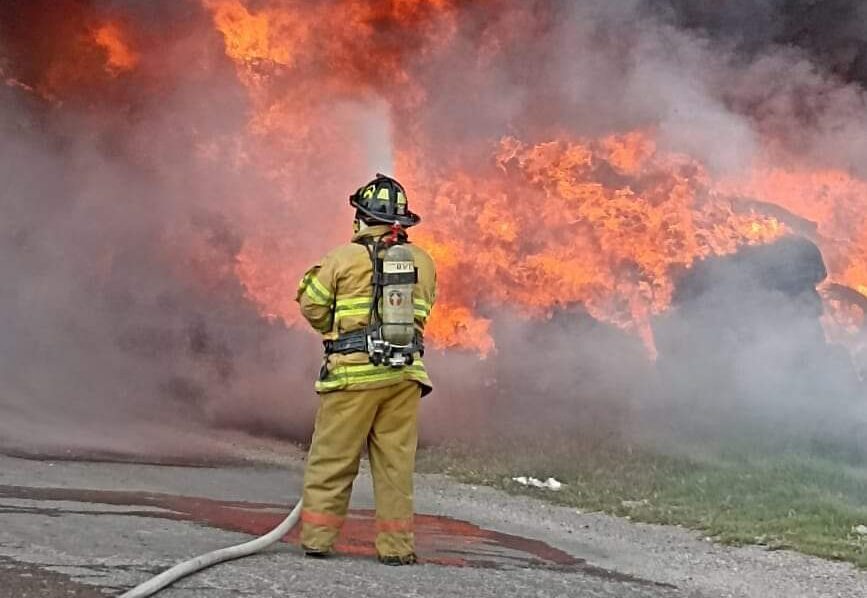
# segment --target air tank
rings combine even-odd
[[[396,284],[383,284],[382,301],[380,312],[382,319],[382,338],[393,345],[404,346],[409,345],[413,340],[415,332],[414,317],[413,294],[415,275],[415,266],[411,250],[403,245],[393,245],[386,250],[383,256],[383,271],[386,281],[395,275],[405,275],[401,277],[407,281]]]

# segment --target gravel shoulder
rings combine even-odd
[[[573,509],[553,505],[531,497],[513,496],[492,488],[460,484],[438,475],[423,475],[418,481],[419,510],[438,510],[473,520],[482,526],[495,528],[504,527],[519,535],[542,538],[551,544],[604,569],[675,586],[691,595],[743,598],[853,598],[867,595],[867,573],[847,563],[829,561],[789,551],[771,550],[756,546],[734,547],[717,544],[695,532],[678,527],[643,524],[599,513],[581,513]]]

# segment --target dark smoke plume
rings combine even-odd
[[[844,80],[867,84],[867,5],[859,0],[735,0],[723,2],[711,0],[648,0],[648,7],[662,15],[677,26],[707,34],[722,43],[732,46],[748,61],[763,53],[788,46],[803,50],[811,60]]]

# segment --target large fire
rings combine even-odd
[[[772,140],[767,140],[766,158],[744,174],[715,175],[697,159],[659,148],[652,123],[638,131],[614,131],[598,138],[581,138],[527,122],[461,148],[441,148],[419,122],[438,91],[414,75],[417,63],[431,64],[455,43],[461,10],[470,10],[459,0],[394,0],[313,2],[266,0],[201,0],[201,6],[250,102],[246,127],[219,145],[204,142],[195,150],[203,161],[225,160],[229,167],[250,169],[284,191],[290,207],[313,201],[296,187],[309,171],[330,160],[358,173],[370,148],[347,135],[335,113],[335,105],[379,113],[394,131],[391,141],[394,174],[409,187],[414,207],[426,221],[412,237],[430,250],[439,267],[440,295],[428,332],[434,345],[467,347],[485,355],[494,349],[490,317],[503,308],[524,317],[548,317],[556,308],[580,303],[596,318],[635,333],[653,352],[651,318],[670,307],[676,272],[709,255],[733,253],[742,245],[766,243],[792,232],[809,235],[823,250],[830,272],[829,283],[867,294],[867,183],[843,171],[816,168],[774,156]],[[293,297],[298,278],[311,258],[263,221],[262,228],[243,239],[235,258],[234,272],[260,313],[294,326],[299,319]],[[81,21],[82,31],[66,61],[49,64],[46,79],[26,82],[46,95],[60,93],[72,80],[94,82],[79,73],[91,65],[118,79],[141,68],[147,48],[136,48],[126,25],[98,15]],[[856,339],[860,336],[864,311],[837,293],[827,293],[829,333],[838,339]],[[496,30],[481,30],[465,57],[481,74],[507,45]],[[323,226],[321,236],[330,243],[342,239],[346,230]],[[789,217],[814,223],[813,230],[799,230]],[[512,25],[520,23],[520,7],[516,7]]]

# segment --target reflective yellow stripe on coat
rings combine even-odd
[[[329,373],[326,379],[316,382],[316,392],[325,392],[343,389],[352,384],[369,384],[399,381],[408,378],[429,385],[430,381],[426,372],[422,358],[417,357],[412,365],[401,368],[390,368],[386,366],[377,366],[369,363],[365,364],[336,365]]]
[[[350,298],[338,299],[335,304],[335,320],[338,324],[341,319],[351,317],[366,317],[370,312],[372,301],[370,297],[359,297],[355,298]]]
[[[308,273],[302,280],[299,285],[299,292],[307,295],[314,304],[325,306],[331,305],[334,297],[317,278],[314,273]]]
[[[357,298],[350,298],[338,299],[335,303],[335,322],[339,324],[340,320],[344,318],[355,317],[365,317],[370,313],[372,300],[370,297],[359,297]],[[430,316],[431,309],[431,305],[427,302],[421,299],[414,299],[414,318],[424,321]]]

